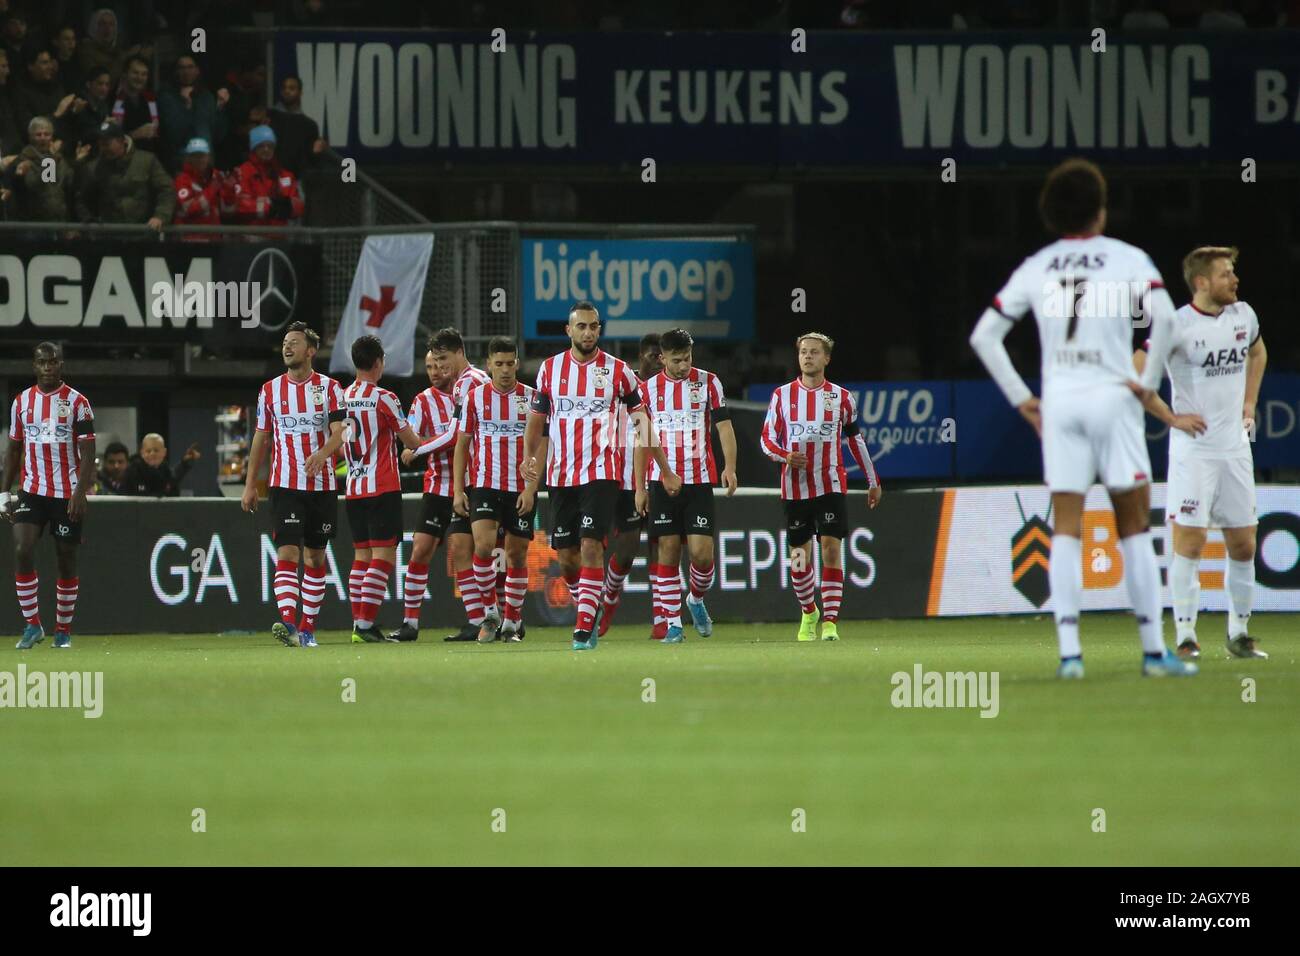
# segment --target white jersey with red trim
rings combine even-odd
[[[452,457],[458,432],[458,422],[455,402],[451,394],[431,386],[420,393],[413,399],[407,419],[408,424],[420,438],[434,438],[438,442],[428,453],[428,462],[424,477],[424,493],[450,497],[452,493]]]
[[[406,427],[407,421],[397,396],[373,383],[357,380],[345,390],[343,400],[346,413],[343,449],[348,462],[346,498],[361,498],[400,490],[396,434]]]
[[[881,484],[870,457],[858,420],[856,400],[849,390],[825,380],[817,388],[807,388],[797,379],[776,389],[772,396],[760,439],[762,450],[770,458],[784,463],[790,452],[802,452],[807,458],[806,467],[796,469],[785,463],[782,468],[781,495],[784,500],[799,500],[848,491],[842,444],[846,439],[854,458],[872,486]]]
[[[585,363],[573,360],[571,349],[545,360],[539,371],[532,409],[547,416],[549,441],[547,483],[551,487],[573,487],[597,480],[620,480],[621,459],[616,452],[623,439],[618,422],[617,406],[621,401],[635,410],[641,403],[636,377],[627,363],[599,349]]]
[[[473,465],[469,468],[467,486],[511,492],[523,491],[525,483],[520,473],[523,457],[523,439],[533,391],[531,387],[517,382],[513,389],[502,393],[491,382],[470,388],[461,407],[460,433],[469,436]]]
[[[343,421],[343,389],[337,381],[322,373],[313,372],[308,379],[296,383],[286,373],[264,384],[259,393],[256,416],[256,430],[271,433],[272,457],[269,483],[271,487],[305,491],[337,491],[333,457],[315,476],[307,476],[306,463],[309,457],[324,446],[329,438],[332,421]]]
[[[30,494],[63,499],[71,498],[76,488],[81,459],[78,441],[95,438],[93,410],[85,396],[65,383],[60,383],[59,387],[47,394],[34,385],[21,393],[12,402],[9,430],[11,441],[22,443],[23,454],[19,486]],[[17,450],[11,445],[11,453]]]
[[[717,468],[712,446],[711,433],[715,410],[726,407],[721,382],[714,373],[693,367],[683,380],[674,380],[662,371],[643,382],[640,391],[653,425],[658,444],[662,447],[670,468],[687,484],[716,484],[718,479]],[[662,480],[662,473],[657,462],[651,459],[647,479],[651,481]]]
[[[1147,295],[1151,290],[1164,288],[1161,276],[1148,254],[1133,245],[1102,235],[1057,240],[1025,259],[993,301],[993,308],[1015,323],[1032,312],[1038,324],[1042,361],[1043,397],[1057,391],[1077,392],[1102,386],[1121,386],[1138,378],[1132,363],[1134,329],[1142,327]]]
[[[482,384],[490,383],[491,377],[487,372],[473,365],[467,365],[454,382],[451,391],[458,415],[465,398],[470,389]]]

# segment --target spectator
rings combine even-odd
[[[23,53],[27,39],[27,21],[25,16],[21,11],[13,10],[8,13],[3,22],[3,35],[0,39],[0,43],[12,62],[16,64],[24,62]]]
[[[1232,8],[1226,0],[1208,0],[1198,22],[1198,28],[1207,31],[1230,30],[1243,30],[1247,28],[1246,20],[1240,12]]]
[[[103,465],[98,473],[94,494],[107,495],[126,495],[124,483],[128,466],[128,449],[122,442],[112,442],[106,447],[101,460]]]
[[[51,117],[56,124],[62,125],[65,116],[72,107],[77,97],[64,89],[57,76],[57,65],[49,50],[43,47],[30,46],[25,53],[26,78],[13,90],[15,117],[21,130],[26,130],[34,117],[41,116]]]
[[[77,148],[88,143],[92,149],[97,148],[99,127],[109,118],[113,102],[108,99],[111,87],[109,71],[101,66],[91,69],[84,83],[81,97],[85,104],[80,111],[74,111],[67,137],[75,142]]]
[[[243,225],[286,225],[290,219],[298,219],[303,215],[305,206],[298,189],[296,178],[291,172],[281,167],[275,157],[276,137],[271,127],[262,125],[252,128],[249,138],[250,155],[248,160],[236,168],[226,180],[226,205],[233,208],[233,222]]]
[[[78,172],[77,210],[79,220],[109,223],[141,223],[159,231],[163,224],[171,221],[175,207],[175,196],[170,179],[155,155],[134,148],[133,142],[116,122],[109,120],[101,126],[99,136],[99,155]]]
[[[184,165],[175,180],[176,206],[175,223],[185,225],[215,225],[220,223],[223,177],[211,164],[211,149],[207,141],[201,138],[194,138],[186,145]],[[210,240],[217,237],[210,234],[193,234],[182,237],[189,240]]]
[[[149,56],[152,52],[150,48],[139,45],[124,49],[119,44],[118,16],[112,9],[102,8],[93,12],[88,22],[86,39],[80,44],[79,59],[83,73],[88,75],[94,67],[102,67],[109,70],[112,83],[117,83],[121,77],[128,56],[139,55]]]
[[[150,70],[148,62],[143,57],[133,56],[126,61],[124,72],[110,116],[123,127],[139,149],[157,154],[159,148],[160,123],[157,103],[154,94],[148,88]]]
[[[62,143],[54,138],[54,124],[47,117],[34,117],[29,126],[29,145],[22,150],[15,172],[19,203],[19,215],[22,220],[32,222],[67,222],[72,219],[75,208],[74,177],[73,167],[61,154]],[[46,160],[52,160],[54,173],[52,182],[45,173]],[[84,159],[90,147],[83,147],[77,158]]]
[[[281,81],[279,105],[268,112],[268,123],[275,132],[277,140],[277,155],[282,166],[301,178],[304,170],[314,165],[327,146],[325,141],[320,135],[318,123],[302,112],[301,101],[302,82],[296,75],[288,75]]]
[[[266,84],[266,67],[255,55],[245,54],[240,61],[240,65],[228,72],[218,95],[224,90],[228,101],[225,109],[230,133],[222,144],[215,144],[219,149],[217,164],[221,169],[232,169],[244,160],[244,149],[248,134],[253,127],[265,124],[267,120],[267,112],[263,97]]]
[[[11,66],[7,51],[0,47],[0,155],[16,154],[22,144],[22,136],[13,107],[10,77]]]
[[[174,169],[184,161],[188,143],[197,138],[205,140],[211,145],[217,144],[225,137],[228,125],[224,108],[228,100],[228,92],[222,91],[225,95],[219,98],[202,84],[199,67],[193,55],[185,54],[177,58],[174,81],[161,90],[158,97],[158,106],[165,146],[164,159]]]
[[[123,482],[125,494],[135,496],[178,497],[180,493],[180,484],[200,455],[197,443],[191,445],[184,454],[174,474],[166,461],[167,451],[163,436],[151,432],[142,439],[139,454],[132,457]]]
[[[82,69],[77,51],[78,38],[75,28],[65,25],[55,32],[51,42],[51,49],[56,62],[58,79],[67,91],[80,91],[84,85],[85,74]]]

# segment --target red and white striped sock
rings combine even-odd
[[[418,629],[420,610],[427,584],[429,567],[427,564],[412,562],[406,568],[404,579],[404,599],[405,605],[404,622]]]
[[[361,612],[360,621],[371,624],[375,621],[381,605],[387,594],[388,579],[392,572],[394,565],[386,560],[372,559],[367,568],[360,596],[361,602],[359,608]]]
[[[494,556],[481,557],[475,553],[472,559],[473,570],[478,586],[480,597],[485,613],[489,610],[496,608],[498,599],[496,591],[497,573]]]
[[[564,573],[564,579],[568,587],[573,602],[576,607],[579,603],[579,584],[581,576],[581,570],[571,573]]]
[[[659,565],[660,581],[660,602],[664,619],[670,627],[681,627],[681,589],[680,572],[678,568],[666,565]]]
[[[472,625],[477,626],[482,624],[485,614],[474,570],[472,568],[456,572],[456,579],[466,611],[468,622]]]
[[[369,563],[355,559],[351,566],[349,575],[348,592],[352,615],[354,623],[361,620],[360,600],[364,581]]]
[[[274,579],[274,591],[280,615],[283,621],[290,626],[294,626],[298,610],[299,591],[297,563],[280,559],[276,565],[276,571]]]
[[[504,614],[506,620],[520,621],[522,617],[522,608],[527,594],[529,579],[529,573],[527,567],[507,568],[504,591],[506,604]]]
[[[575,631],[588,631],[592,630],[599,600],[603,577],[602,569],[583,567],[580,572],[578,587],[579,599]]]
[[[690,579],[689,586],[691,598],[697,602],[713,587],[715,572],[715,566],[713,562],[700,566],[692,562],[690,566]]]
[[[27,624],[40,626],[39,606],[39,581],[37,572],[32,572],[28,574],[15,573],[15,586],[19,607]]]
[[[812,567],[806,567],[801,572],[791,567],[791,577],[796,597],[803,613],[811,613],[816,610],[815,595],[815,576]]]
[[[833,622],[837,620],[842,600],[843,588],[843,570],[839,568],[822,567],[822,588],[823,620]]]
[[[630,571],[630,566],[626,568],[618,568],[616,557],[611,557],[608,563],[604,579],[602,601],[605,608],[612,612],[620,605],[627,577]]]
[[[79,590],[79,577],[64,579],[56,579],[56,630],[66,633],[70,633],[72,623]]]
[[[649,577],[651,590],[652,612],[652,622],[655,627],[664,623],[661,595],[661,581],[659,571],[660,566],[656,563],[651,563],[649,567]]]
[[[325,593],[326,566],[316,567],[304,566],[301,588],[302,612],[298,627],[299,631],[314,632],[316,619]]]

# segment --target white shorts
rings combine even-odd
[[[1045,395],[1042,401],[1042,446],[1045,481],[1050,491],[1085,494],[1092,485],[1099,482],[1109,490],[1124,491],[1150,481],[1151,468],[1143,426],[1143,409],[1136,396],[1124,386],[1109,386]]]
[[[1257,525],[1255,486],[1252,455],[1227,458],[1205,458],[1192,455],[1170,457],[1166,503],[1167,520],[1187,527],[1206,528],[1233,528]]]

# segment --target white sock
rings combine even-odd
[[[1079,637],[1079,616],[1082,589],[1081,540],[1077,537],[1054,534],[1051,540],[1051,552],[1049,566],[1049,581],[1057,630],[1061,658],[1081,656],[1081,648]]]
[[[1150,530],[1122,539],[1120,543],[1124,561],[1123,576],[1138,625],[1143,651],[1147,654],[1164,654],[1166,650],[1162,630],[1162,601],[1158,567],[1152,543]]]
[[[1226,584],[1230,599],[1228,634],[1230,638],[1239,636],[1247,633],[1252,608],[1255,579],[1255,560],[1237,561],[1229,559],[1227,563]]]
[[[1175,553],[1169,569],[1169,585],[1178,641],[1195,638],[1195,629],[1199,606],[1199,558],[1189,558]]]

